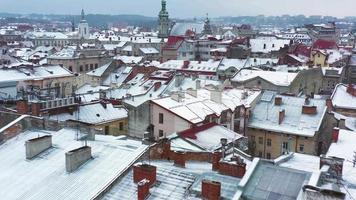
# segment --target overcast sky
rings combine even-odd
[[[294,15],[298,14],[313,15],[330,15],[339,17],[348,16],[356,16],[356,0],[167,0],[168,4],[167,7],[169,12],[172,17],[185,18],[198,17],[205,16],[206,13],[213,17],[222,16],[261,15],[259,14],[270,15],[278,15],[287,14]],[[81,7],[85,9],[86,13],[105,14],[138,14],[148,16],[157,16],[160,6],[160,0],[0,0],[0,12],[18,13],[22,13],[26,14],[30,13],[57,14],[80,14]]]

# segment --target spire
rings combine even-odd
[[[81,14],[81,19],[82,21],[85,20],[85,16],[84,9],[82,9]]]
[[[162,0],[161,5],[162,3],[162,11],[166,11],[166,0]]]
[[[204,34],[207,35],[211,35],[212,33],[212,29],[211,27],[209,17],[207,12],[206,17],[206,19],[204,23]]]

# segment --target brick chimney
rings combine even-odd
[[[317,114],[317,107],[315,106],[303,105],[302,110],[302,114],[306,114],[313,115]]]
[[[219,163],[222,157],[222,153],[218,151],[214,151],[216,152],[213,152],[211,156],[212,156],[212,170],[216,171],[219,170]]]
[[[285,109],[281,109],[279,112],[279,123],[280,125],[283,121],[285,117]]]
[[[160,82],[155,82],[154,85],[154,91],[156,91],[160,88],[162,83]]]
[[[138,200],[144,200],[148,197],[149,193],[150,183],[149,183],[150,181],[146,179],[145,179],[141,180],[141,181],[137,183],[137,188]]]
[[[19,100],[18,102],[17,100],[16,106],[17,112],[20,114],[28,114],[28,110],[29,110],[28,106],[28,102],[25,100]]]
[[[282,97],[275,97],[275,105],[278,106],[282,105]]]
[[[328,112],[333,111],[333,107],[332,100],[331,99],[327,99],[326,102],[327,110],[330,111]]]
[[[210,200],[219,200],[221,195],[221,183],[219,182],[207,180],[202,180],[202,186],[201,191],[202,189],[202,195],[203,199]]]
[[[183,167],[184,169],[185,165],[185,152],[177,151],[175,152],[174,153],[174,165],[181,167]]]
[[[171,143],[169,139],[162,139],[166,141],[163,141],[163,149],[162,158],[170,159],[171,155]]]
[[[190,61],[189,60],[185,60],[183,63],[183,68],[188,68],[190,63]]]
[[[230,162],[228,161],[220,161],[219,166],[219,173],[235,177],[242,178],[246,172],[246,163],[244,163],[243,159],[239,158],[233,158]],[[235,163],[231,161],[236,161]]]
[[[157,169],[156,166],[145,164],[136,164],[138,165],[134,165],[133,170],[133,180],[136,184],[137,183],[142,180],[145,179],[149,180],[149,186],[152,186],[156,181],[156,173]]]
[[[347,93],[349,93],[351,95],[356,97],[356,86],[352,85],[354,84],[349,84],[347,88]]]
[[[342,178],[343,166],[344,159],[343,158],[333,157],[326,157],[325,155],[321,155],[320,158],[319,166],[320,170],[324,165],[326,165],[330,166],[330,168],[328,172],[330,175],[338,178]]]
[[[42,105],[40,102],[33,102],[31,105],[31,109],[33,117],[34,116],[39,116],[41,115],[41,111]]]
[[[332,131],[332,141],[335,143],[337,143],[339,138],[339,128],[338,127],[334,127]]]

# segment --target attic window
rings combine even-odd
[[[100,114],[96,114],[97,117],[100,117]]]

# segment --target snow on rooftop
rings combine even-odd
[[[356,167],[354,167],[352,162],[355,158],[354,157],[356,151],[356,147],[355,143],[356,139],[356,132],[354,131],[350,131],[342,129],[340,129],[339,132],[339,138],[337,142],[336,143],[332,143],[326,155],[345,159],[344,163],[343,164],[343,173],[342,171],[344,183],[351,195],[355,197],[356,195]]]
[[[344,84],[338,84],[335,88],[335,89],[331,97],[333,106],[337,108],[352,109],[356,109],[356,97],[354,96],[353,96],[347,92],[347,88],[348,86]]]
[[[317,113],[314,115],[306,114],[302,114],[302,107],[305,103],[305,99],[300,97],[283,96],[279,95],[277,97],[282,97],[282,105],[278,106],[274,105],[274,98],[268,101],[259,101],[255,107],[251,118],[249,122],[249,127],[290,134],[298,135],[308,137],[313,137],[316,131],[319,131],[321,123],[325,115],[326,109],[325,100],[311,99],[309,105],[317,106]],[[280,125],[279,122],[279,111],[285,109],[285,115],[284,119]]]
[[[100,98],[100,95],[99,91],[101,91],[109,89],[109,87],[105,86],[93,86],[89,84],[86,84],[84,85],[75,91],[75,93],[81,97],[82,102],[90,102],[101,99]]]
[[[132,63],[136,64],[140,63],[143,59],[143,57],[135,56],[117,56],[113,58],[116,60],[120,60],[124,63],[128,64],[132,64]]]
[[[128,117],[128,114],[126,109],[122,107],[121,108],[117,108],[115,107],[111,104],[106,104],[106,108],[100,103],[95,103],[91,104],[88,104],[79,106],[79,111],[75,111],[73,114],[67,113],[63,113],[55,115],[51,115],[49,119],[52,120],[64,121],[71,120],[79,121],[84,123],[93,124],[97,124],[106,123],[117,120],[123,119]]]
[[[118,137],[97,135],[95,141],[88,141],[88,145],[91,146],[93,159],[90,160],[73,173],[67,173],[65,169],[65,153],[69,151],[83,146],[83,141],[79,141],[75,140],[76,130],[68,129],[63,129],[57,132],[27,131],[8,141],[0,146],[0,158],[1,162],[0,169],[2,173],[0,173],[0,194],[2,199],[27,199],[40,200],[51,199],[55,200],[74,199],[91,199],[115,177],[119,174],[132,162],[141,154],[145,151],[146,147],[139,141],[120,139]],[[25,149],[24,144],[26,140],[49,134],[52,134],[53,147],[30,161],[25,159]]]
[[[188,61],[188,65],[186,66],[184,66],[184,61],[182,60],[170,60],[163,63],[158,66],[157,67],[161,69],[171,70],[175,70],[194,71],[199,71],[212,72],[216,72],[219,66],[220,62],[220,60],[216,61],[215,60],[201,61]]]
[[[290,41],[291,40],[282,39],[278,39],[275,37],[257,37],[259,38],[251,39],[250,41],[251,47],[251,51],[255,53],[269,53],[273,51],[278,51],[286,45],[289,45]]]
[[[6,68],[0,68],[0,82],[22,81],[32,80],[39,79],[46,79],[63,77],[74,76],[71,72],[64,68],[58,65],[53,65],[49,66],[25,66]]]
[[[244,96],[245,91],[240,89],[227,89],[222,92],[222,103],[217,103],[210,100],[211,91],[204,89],[199,89],[197,92],[198,96],[195,97],[187,93],[184,96],[179,102],[169,97],[152,100],[153,102],[183,118],[192,123],[198,123],[204,121],[207,115],[214,114],[220,116],[221,112],[229,109],[234,111],[237,106],[246,105],[250,105],[259,95],[261,91],[248,91],[246,96]]]
[[[159,52],[156,48],[150,47],[146,47],[144,48],[140,48],[140,52],[141,51],[145,54],[159,54]]]
[[[243,137],[243,136],[236,133],[235,132],[224,127],[219,125],[217,125],[212,127],[194,134],[196,137],[196,139],[188,138],[184,138],[187,140],[197,145],[198,146],[203,148],[208,151],[213,151],[221,147],[221,144],[220,139],[222,138],[226,138],[228,142],[229,143],[239,139]]]
[[[251,80],[257,77],[259,77],[275,85],[282,86],[288,86],[291,84],[298,74],[298,73],[281,72],[277,71],[266,71],[258,70],[242,69],[233,77],[232,81],[241,82],[243,82]]]
[[[87,73],[87,75],[92,76],[96,76],[101,77],[110,66],[112,64],[112,60],[111,62],[109,62],[103,65],[98,68],[91,71]]]

